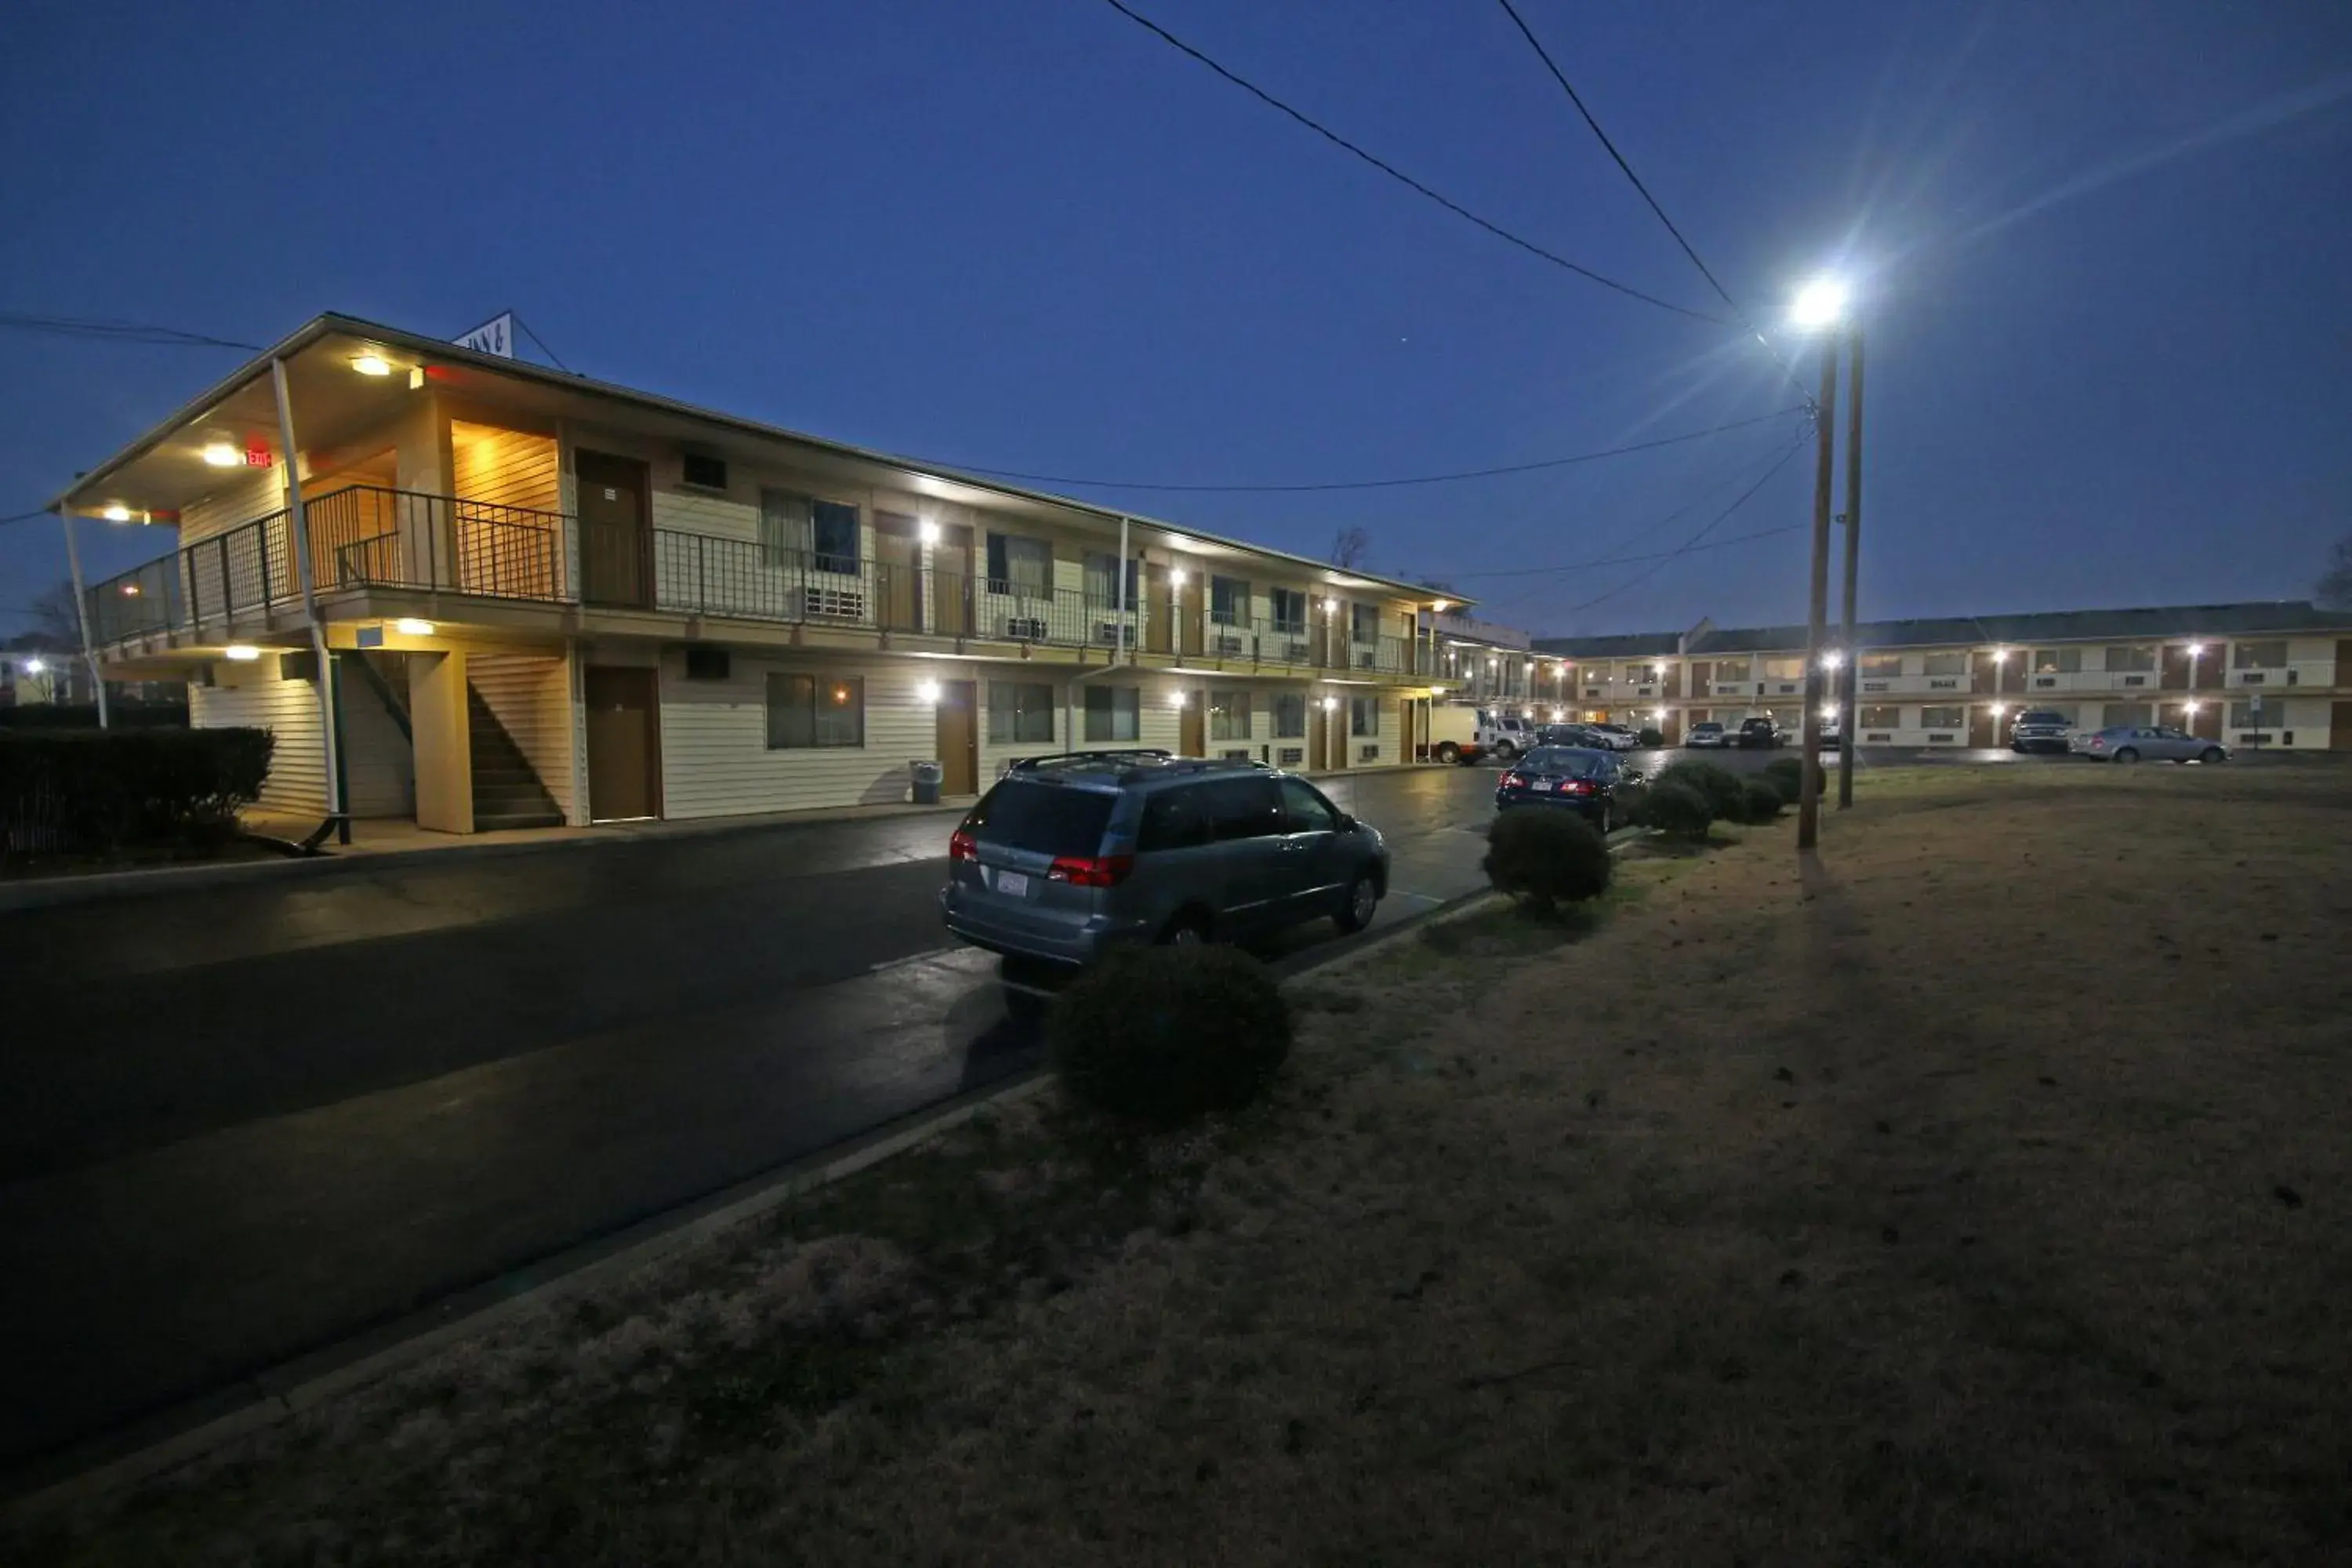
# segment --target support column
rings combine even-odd
[[[110,725],[105,679],[93,645],[87,591],[79,562],[71,510],[61,504],[57,510],[64,533],[82,647],[82,656],[92,680],[100,729],[105,730]]]
[[[339,728],[335,670],[317,605],[310,544],[300,476],[300,465],[284,361],[273,358],[272,372],[287,490],[289,535],[301,601],[309,626],[317,674],[321,728],[327,816],[334,825],[339,844],[349,845],[351,838],[337,733]]]
[[[467,700],[467,655],[461,650],[443,653],[410,653],[408,661],[417,825],[425,829],[467,835],[475,831],[470,761],[470,723]]]

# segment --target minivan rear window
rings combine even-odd
[[[1061,785],[1005,781],[998,784],[965,819],[964,827],[982,844],[1055,856],[1092,856],[1097,853],[1118,796],[1108,793]]]

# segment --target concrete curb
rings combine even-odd
[[[152,1477],[425,1359],[443,1348],[521,1314],[635,1271],[677,1250],[927,1143],[992,1107],[1014,1103],[1041,1092],[1053,1079],[1042,1067],[849,1141],[844,1144],[553,1255],[357,1336],[299,1357],[24,1471],[4,1483],[16,1493],[0,1504],[0,1513],[27,1514]]]

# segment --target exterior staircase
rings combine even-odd
[[[470,754],[475,829],[478,831],[562,826],[562,815],[514,741],[469,679],[467,685]]]

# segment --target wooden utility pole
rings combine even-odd
[[[1847,474],[1840,679],[1840,726],[1838,807],[1842,810],[1852,806],[1859,652],[1856,644],[1856,607],[1859,551],[1862,540],[1864,333],[1858,319],[1850,328],[1852,341],[1848,394]]]
[[[1821,344],[1821,382],[1816,411],[1818,447],[1811,566],[1808,634],[1801,737],[1802,758],[1798,839],[1800,851],[1811,849],[1817,845],[1822,773],[1819,758],[1823,673],[1822,661],[1827,616],[1832,487],[1834,482],[1835,415],[1837,367],[1841,341],[1836,328],[1829,330]]]

